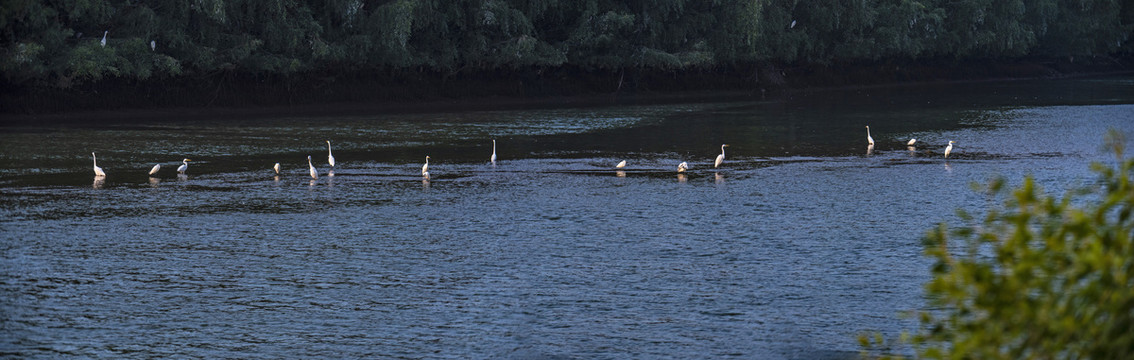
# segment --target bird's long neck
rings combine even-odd
[[[330,142],[326,143],[328,144],[328,152],[331,153],[331,146]]]
[[[725,153],[725,146],[722,145],[721,150],[722,148],[722,157]]]
[[[870,137],[870,132],[869,127],[866,127],[866,129],[868,133],[868,137]]]
[[[97,158],[95,154],[93,152],[92,154],[92,158],[94,167],[95,166],[97,166]]]
[[[496,151],[496,142],[497,141],[493,140],[493,153],[497,152]]]

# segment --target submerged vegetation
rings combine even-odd
[[[217,83],[216,77],[293,86],[299,77],[305,89],[319,89],[333,82],[366,76],[387,83],[428,79],[444,80],[461,75],[487,80],[505,77],[518,82],[569,81],[571,77],[603,76],[619,87],[640,77],[691,72],[724,72],[753,83],[782,83],[782,67],[848,64],[907,63],[913,61],[1001,61],[1026,57],[1070,59],[1134,54],[1134,4],[1120,0],[856,0],[852,1],[782,0],[702,1],[680,0],[621,1],[503,0],[342,0],[320,1],[289,0],[99,1],[13,0],[0,3],[0,70],[5,88],[70,89],[109,81],[118,86],[163,79]]]
[[[1128,359],[1134,357],[1134,183],[1134,158],[1123,159],[1124,138],[1113,131],[1107,144],[1117,156],[1117,166],[1092,165],[1101,178],[1092,188],[1058,197],[1044,194],[1030,178],[1008,194],[1001,179],[981,190],[1005,196],[1004,207],[990,210],[982,222],[962,211],[962,217],[970,224],[950,230],[944,225],[930,232],[926,239],[927,255],[935,260],[926,294],[938,310],[920,313],[920,330],[911,336],[902,336],[916,347],[919,359]],[[859,341],[878,357],[896,344],[887,345],[881,337],[863,335]]]

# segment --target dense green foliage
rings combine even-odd
[[[1134,359],[1134,183],[1134,158],[1122,159],[1122,137],[1112,134],[1109,144],[1118,156],[1118,166],[1093,165],[1101,177],[1096,186],[1060,197],[1043,194],[1031,178],[1007,195],[1003,207],[991,210],[982,222],[962,212],[969,225],[950,230],[943,225],[929,234],[926,244],[927,254],[935,260],[927,290],[928,296],[941,311],[921,313],[919,332],[908,338],[918,349],[918,357],[935,359]],[[1001,179],[983,189],[994,195],[1006,193]],[[882,340],[862,337],[865,346],[884,344]]]
[[[621,1],[595,0],[339,0],[317,1],[293,0],[8,0],[0,3],[0,69],[7,84],[47,84],[60,87],[112,77],[143,80],[156,76],[205,75],[221,71],[284,76],[298,72],[346,72],[355,71],[456,73],[462,71],[484,72],[561,67],[615,71],[630,69],[669,70],[725,67],[739,63],[765,62],[783,64],[849,62],[928,58],[971,59],[1028,56],[1085,56],[1134,53],[1134,5],[1124,0],[861,0],[839,1],[801,0],[643,0]],[[107,30],[105,47],[99,43]]]

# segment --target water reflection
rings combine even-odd
[[[874,145],[872,144],[871,144],[867,146],[866,156],[871,156],[874,149]]]
[[[331,177],[335,176],[335,173],[333,169],[330,170],[329,169],[326,176]]]
[[[148,182],[150,186],[151,187],[155,187],[155,188],[159,185],[161,181],[159,178],[155,177],[149,177]]]
[[[314,188],[317,183],[317,180],[315,179],[310,179],[309,182],[309,188]]]
[[[280,177],[281,176],[277,175],[273,177],[273,182],[274,180],[275,185],[279,185],[280,181]]]
[[[619,177],[626,177],[626,172],[622,170],[618,170],[617,172],[616,170],[616,176]]]
[[[188,180],[188,176],[185,174],[179,174],[178,173],[177,178],[179,182],[183,182]]]
[[[725,181],[724,177],[719,173],[714,173],[714,180],[715,184],[719,185],[723,185]]]
[[[422,186],[424,190],[428,190],[430,187],[430,181],[428,177],[429,176],[427,176],[423,178],[422,182]]]
[[[910,156],[912,157],[916,155],[916,147],[912,146],[907,146],[907,150],[908,150]]]
[[[105,176],[95,176],[94,179],[92,186],[93,189],[102,189],[105,185]]]
[[[944,164],[946,172],[949,173],[951,173],[953,169],[951,165],[947,160]]]
[[[686,183],[687,181],[687,175],[683,174],[684,173],[680,173],[678,174],[677,175],[677,179],[679,183]]]

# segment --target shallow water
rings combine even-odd
[[[1110,159],[1101,147],[1103,133],[1114,127],[1134,137],[1134,78],[1108,78],[892,87],[800,93],[786,100],[562,109],[255,119],[137,120],[91,124],[4,125],[0,141],[0,353],[21,358],[124,357],[288,358],[292,357],[409,358],[847,358],[857,354],[857,332],[877,329],[891,336],[914,325],[899,313],[927,307],[921,288],[930,261],[922,256],[921,235],[941,221],[957,222],[955,209],[978,210],[990,202],[968,185],[1002,175],[1016,183],[1027,174],[1052,191],[1094,183],[1087,164]],[[328,178],[325,140],[331,140],[339,168]],[[92,150],[109,176],[96,180],[90,170]],[[722,143],[730,143],[722,169],[711,168]],[[321,176],[313,182],[307,174],[307,154],[312,156]],[[192,158],[187,176],[174,174],[182,158]],[[949,139],[958,141],[948,162],[940,155]],[[419,167],[429,154],[431,179],[423,181]],[[496,165],[487,163],[493,137],[498,141]],[[164,165],[158,178],[145,175],[155,162]],[[675,172],[681,160],[693,166],[683,177]],[[865,126],[878,144],[867,153]],[[277,161],[285,170],[277,178],[269,168]],[[912,152],[904,144],[911,136],[920,139]],[[622,159],[630,164],[620,172],[613,166]]]

